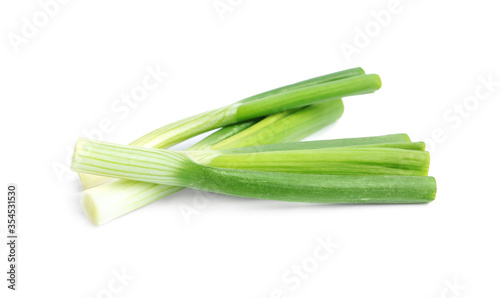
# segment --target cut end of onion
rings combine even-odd
[[[87,189],[92,188],[108,182],[111,178],[100,176],[90,174],[82,173],[78,173],[79,177],[82,182],[82,184],[86,190]]]
[[[98,209],[95,202],[92,197],[92,196],[85,192],[84,191],[82,195],[81,202],[82,206],[87,216],[93,223],[97,225],[100,225],[104,222],[100,222],[99,218],[100,218]]]

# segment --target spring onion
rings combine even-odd
[[[222,151],[190,151],[184,152],[144,148],[142,151],[138,149],[134,151],[133,147],[116,145],[103,142],[82,139],[77,142],[74,158],[74,168],[80,172],[92,171],[93,167],[103,167],[109,163],[116,163],[116,167],[107,176],[116,177],[121,169],[120,162],[124,162],[124,170],[140,161],[143,167],[149,161],[151,169],[176,168],[188,167],[192,163],[214,167],[261,171],[339,175],[393,175],[424,176],[428,174],[429,154],[425,151],[383,147],[378,148],[370,147],[329,148],[308,150],[266,151],[247,153],[226,154]],[[175,178],[168,176],[168,170],[163,178],[168,179]],[[163,180],[158,184],[169,184]],[[140,159],[141,155],[149,158]],[[89,168],[84,166],[88,164]]]
[[[276,89],[263,94],[248,98],[230,105],[181,120],[157,129],[134,141],[129,145],[150,148],[167,148],[197,135],[211,130],[247,120],[302,107],[327,100],[374,92],[381,87],[380,77],[374,74],[365,75],[363,69],[357,68],[316,78],[292,85]],[[81,174],[80,177],[85,187],[92,187],[106,182],[108,179]]]
[[[334,203],[424,203],[434,200],[436,187],[434,178],[426,176],[412,176],[416,173],[426,175],[425,169],[428,165],[428,155],[422,151],[386,148],[352,148],[327,150],[323,149],[265,152],[232,155],[232,159],[227,160],[228,155],[218,155],[207,151],[200,154],[126,146],[88,140],[81,140],[76,144],[72,167],[74,171],[102,175],[115,178],[134,180],[152,183],[180,186],[238,196],[299,202]],[[241,170],[261,161],[268,166],[260,171]],[[218,165],[233,166],[239,160],[238,167],[241,169],[215,167],[211,166],[218,158]],[[321,167],[322,163],[336,163],[335,166]],[[279,173],[268,172],[272,168],[277,169]],[[410,176],[391,175],[396,172],[402,175],[409,174]],[[310,174],[318,171],[326,175]],[[329,175],[332,171],[341,175]],[[374,169],[368,165],[380,166]],[[407,169],[411,170],[403,173],[399,172]],[[219,159],[226,158],[225,163]],[[362,163],[361,167],[354,166]],[[291,171],[295,173],[282,172]]]
[[[260,121],[253,121],[240,123],[222,128],[188,149],[189,150],[203,150],[215,147],[222,149],[232,146],[232,142],[226,142],[226,146],[219,146],[220,142],[235,136],[231,141],[254,145],[270,144],[287,141],[296,141],[337,120],[343,113],[343,100],[337,99],[313,105],[291,113],[286,111],[279,114],[287,114],[287,116],[271,115]],[[92,222],[99,225],[178,191],[183,187],[154,184],[127,180],[113,180],[99,186],[85,190],[82,194],[82,205],[87,215]],[[399,135],[383,139],[385,141],[397,141],[406,142],[408,136]],[[273,119],[280,118],[276,121],[269,121],[268,118]],[[238,137],[239,133],[245,137]],[[247,133],[248,129],[253,133]],[[258,130],[253,129],[259,126]],[[263,126],[262,122],[267,123]]]

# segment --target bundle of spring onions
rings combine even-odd
[[[410,141],[407,135],[401,134],[374,137],[302,142],[297,141],[339,119],[343,112],[342,97],[375,92],[381,85],[378,75],[368,75],[359,67],[307,80],[250,97],[225,107],[197,115],[162,127],[138,139],[127,146],[82,139],[77,142],[71,169],[78,172],[85,187],[82,198],[82,204],[88,217],[95,223],[99,225],[180,190],[185,187],[225,194],[255,198],[298,202],[321,203],[426,203],[435,199],[436,185],[434,178],[427,176],[429,167],[429,155],[423,143]],[[185,151],[172,151],[167,148],[199,134],[217,128],[221,128]]]

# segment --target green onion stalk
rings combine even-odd
[[[184,152],[127,146],[82,139],[76,145],[72,166],[73,171],[102,175],[114,178],[185,187],[235,196],[296,202],[321,203],[426,203],[435,199],[436,185],[434,178],[426,176],[429,163],[428,152],[393,148],[342,148],[280,151],[233,154],[223,154],[211,151],[195,152]],[[260,171],[255,171],[256,166]]]
[[[343,103],[341,99],[337,99],[313,105],[291,112],[287,111],[269,116],[259,121],[252,120],[225,127],[213,133],[187,150],[206,150],[215,147],[221,149],[232,147],[232,142],[243,144],[259,145],[297,141],[310,134],[332,123],[341,117],[343,113]],[[153,184],[135,181],[115,179],[96,187],[85,190],[82,194],[82,205],[89,219],[96,224],[100,225],[178,191],[183,187]],[[397,136],[397,141],[405,141],[405,136]],[[218,145],[225,140],[225,146]],[[253,150],[262,150],[256,146]],[[260,128],[255,131],[255,127]]]
[[[200,134],[214,129],[227,126],[248,120],[299,108],[324,101],[348,96],[371,93],[382,87],[379,75],[371,74],[366,75],[361,68],[354,68],[304,81],[276,89],[254,96],[245,99],[227,106],[200,114],[169,124],[151,132],[134,141],[129,145],[150,148],[167,148]],[[87,188],[99,185],[109,180],[103,177],[80,174],[83,185]]]

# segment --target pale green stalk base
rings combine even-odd
[[[140,182],[135,182],[134,187],[123,189],[124,184],[113,181],[109,181],[104,189],[103,185],[83,191],[82,204],[86,213],[92,222],[98,225],[102,224],[145,205],[176,192],[181,188]],[[291,114],[282,111],[282,115],[289,114],[285,117],[278,116],[279,120],[263,127],[259,121],[256,125],[262,129],[243,138],[234,138],[233,140],[242,143],[254,145],[267,144],[288,140],[295,141],[328,125],[340,118],[343,112],[343,105],[342,100],[334,100],[327,102],[310,106],[299,110]],[[203,150],[226,139],[243,132],[252,127],[244,123],[222,128],[187,150]],[[269,118],[276,118],[272,114]],[[260,122],[266,121],[267,118]]]
[[[117,217],[135,210],[160,198],[165,197],[183,189],[184,187],[163,185],[127,180],[114,180],[113,184],[107,183],[100,186],[99,193],[92,189],[87,190],[82,193],[82,205],[87,216],[94,224],[99,225],[103,224]],[[105,197],[99,194],[105,193]],[[119,187],[118,191],[115,190]]]

